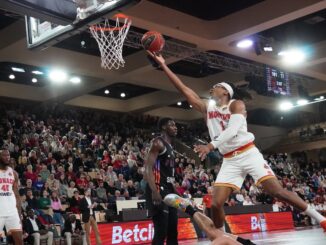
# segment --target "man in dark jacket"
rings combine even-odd
[[[72,238],[75,238],[82,239],[83,243],[83,245],[86,245],[87,243],[86,239],[86,235],[82,228],[80,220],[77,220],[75,215],[73,214],[72,213],[66,221],[65,222],[63,231],[62,229],[62,234],[66,239],[66,241],[67,245],[71,245],[72,243]]]
[[[31,208],[27,213],[27,218],[23,220],[23,228],[28,234],[34,238],[34,245],[40,245],[40,240],[42,239],[46,239],[48,245],[52,245],[53,243],[53,233],[52,231],[48,231],[42,223],[36,218],[34,212]]]

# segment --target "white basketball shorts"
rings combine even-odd
[[[1,216],[0,219],[0,232],[2,232],[5,225],[7,232],[21,231],[22,229],[21,221],[19,217],[18,212],[17,213],[10,216]]]
[[[223,186],[230,187],[236,190],[242,189],[241,188],[244,180],[247,174],[250,174],[254,179],[257,185],[265,180],[271,178],[275,178],[275,174],[269,166],[263,156],[260,152],[255,146],[245,151],[234,156],[229,158],[224,158],[222,165],[215,182],[214,186]]]

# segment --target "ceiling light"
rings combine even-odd
[[[11,71],[20,72],[24,72],[26,71],[22,68],[14,67],[10,68],[13,70]]]
[[[249,39],[245,39],[240,41],[235,45],[239,48],[248,48],[252,46],[253,45],[253,41]]]
[[[269,46],[267,46],[263,47],[264,51],[267,52],[272,52],[273,51],[273,47]]]
[[[104,92],[105,94],[109,94],[110,92],[107,88]]]
[[[79,84],[81,81],[82,80],[78,77],[72,77],[69,81],[74,84]]]
[[[126,94],[125,93],[121,93],[120,95],[122,98],[126,97]]]
[[[36,78],[32,78],[32,82],[35,83],[37,83],[38,80]]]
[[[321,96],[314,99],[316,101],[324,100],[325,97],[323,96]]]
[[[282,102],[279,107],[281,109],[279,110],[286,111],[287,111],[293,108],[293,104],[290,102]]]
[[[41,71],[35,70],[30,73],[32,73],[37,75],[41,75],[45,74]]]
[[[10,74],[9,77],[9,78],[13,80],[14,78],[15,80],[15,75],[14,74]]]
[[[177,105],[180,106],[182,105],[182,102],[177,102]]]
[[[279,52],[278,55],[282,57],[282,59],[286,64],[291,65],[295,65],[301,63],[305,60],[305,54],[303,51],[296,49],[291,49],[293,50],[283,51]]]
[[[61,83],[67,80],[67,73],[63,72],[65,71],[59,70],[54,70],[49,73],[49,77],[52,81],[56,82]]]
[[[301,99],[297,101],[297,105],[301,105],[300,106],[308,104],[308,100],[304,99]]]

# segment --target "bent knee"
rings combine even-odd
[[[212,208],[215,209],[219,209],[224,207],[225,201],[224,199],[218,198],[213,198],[212,203]]]

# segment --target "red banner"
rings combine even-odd
[[[265,231],[269,231],[287,229],[292,229],[294,228],[292,216],[291,212],[276,212],[272,213],[256,213],[252,214],[232,215],[226,215],[226,221],[228,224],[232,233],[234,234],[247,233]]]
[[[103,245],[114,244],[143,244],[150,243],[153,237],[154,233],[154,227],[152,221],[138,221],[134,222],[114,223],[98,224],[99,231],[102,242]],[[193,239],[198,239],[194,228],[189,218],[180,218],[178,224],[178,240]],[[95,244],[95,237],[92,231],[91,238],[91,244]]]

